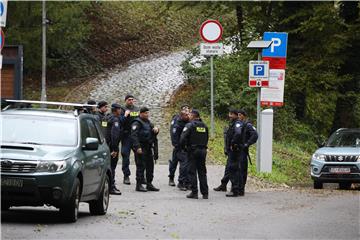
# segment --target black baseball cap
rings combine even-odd
[[[149,108],[145,107],[141,107],[143,108],[140,108],[140,113],[142,113],[150,111]]]
[[[246,118],[247,114],[246,111],[242,109],[240,109],[239,111],[238,109],[238,114],[241,114],[245,116]]]
[[[130,98],[134,98],[134,96],[130,94],[127,94],[125,97],[125,101]]]
[[[122,108],[120,104],[114,103],[111,105],[112,110],[113,109],[121,109]]]
[[[92,105],[96,105],[96,101],[94,100],[89,100],[88,99],[87,104]]]
[[[190,113],[194,115],[196,117],[200,118],[200,112],[198,110],[194,109],[190,112]]]
[[[109,104],[105,101],[99,101],[98,106],[98,108],[104,107],[105,106]]]
[[[238,115],[238,110],[234,109],[229,109],[229,113],[231,113],[237,115]]]

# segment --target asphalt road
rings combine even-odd
[[[359,239],[359,214],[360,210],[359,191],[342,191],[331,189],[324,190],[275,188],[250,179],[248,190],[245,197],[237,198],[226,198],[224,193],[215,192],[211,190],[208,200],[199,199],[195,200],[185,198],[186,193],[167,185],[167,165],[156,165],[154,185],[161,187],[161,192],[138,193],[134,191],[134,184],[128,186],[118,184],[124,194],[120,196],[111,196],[110,206],[106,216],[90,216],[87,204],[81,204],[80,216],[77,222],[73,224],[61,223],[57,210],[50,207],[24,207],[12,208],[9,212],[1,212],[1,239],[135,239],[181,239],[185,238],[220,239],[234,238],[239,239],[249,238],[266,239]],[[217,185],[223,172],[223,166],[208,166],[208,173],[209,188]],[[123,176],[119,171],[119,179]]]

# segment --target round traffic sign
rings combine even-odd
[[[1,30],[0,41],[0,52],[2,50],[5,42],[5,39],[3,30]]]
[[[211,43],[215,43],[219,41],[220,40],[222,36],[223,30],[222,26],[219,21],[215,20],[206,20],[208,21],[203,22],[200,29],[200,34],[202,38],[205,42]]]

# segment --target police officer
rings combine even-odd
[[[153,152],[155,136],[159,133],[159,129],[153,126],[153,124],[149,121],[149,117],[150,113],[148,108],[142,107],[140,111],[139,117],[134,120],[131,127],[131,137],[133,145],[133,149],[135,153],[136,173],[136,186],[135,190],[140,192],[153,191],[160,191],[152,183],[153,179],[154,167],[154,157]],[[142,184],[144,179],[144,171],[146,171],[146,188],[144,188]]]
[[[245,110],[242,109],[238,111],[238,115],[239,119],[243,122],[243,130],[241,138],[241,143],[240,148],[243,154],[241,154],[240,169],[240,181],[239,179],[240,193],[239,191],[240,196],[244,196],[245,194],[245,186],[247,181],[248,169],[248,160],[251,161],[249,153],[249,146],[255,143],[257,143],[256,142],[258,138],[258,134],[255,128],[247,119],[247,114]]]
[[[191,187],[191,193],[186,196],[188,198],[192,198],[197,199],[198,197],[197,174],[199,179],[200,185],[200,190],[203,196],[203,199],[208,199],[208,188],[206,170],[206,159],[208,139],[208,127],[201,121],[199,112],[196,110],[192,110],[190,114],[190,122],[186,124],[181,135],[180,140],[180,146],[186,149],[188,155],[189,167],[189,171],[188,173],[190,181]]]
[[[183,130],[185,126],[189,121],[189,114],[188,110],[182,110],[179,115],[179,119],[175,122],[172,128],[171,138],[171,142],[174,148],[173,151],[173,159],[170,165],[170,182],[174,180],[174,177],[177,163],[179,162],[180,164],[179,170],[178,187],[181,190],[186,191],[190,183],[188,176],[188,164],[187,153],[180,146],[180,137]]]
[[[96,112],[97,120],[99,121],[102,131],[104,137],[106,138],[107,132],[108,119],[109,115],[107,112],[108,110],[108,103],[105,101],[100,101],[98,104],[98,111]],[[107,142],[108,144],[108,140],[107,138]]]
[[[172,159],[169,162],[169,186],[175,186],[174,178],[176,169],[179,161],[180,162],[178,183],[178,187],[182,190],[187,190],[186,188],[189,182],[187,178],[187,172],[188,167],[187,160],[187,154],[180,148],[179,144],[180,136],[184,127],[189,120],[189,105],[182,105],[180,111],[180,113],[174,116],[171,122],[170,131],[170,135],[172,144],[174,148],[173,149]]]
[[[258,136],[256,130],[251,123],[247,121],[247,113],[243,110],[237,111],[238,119],[243,124],[240,140],[240,145],[238,146],[242,152],[239,167],[240,165],[239,182],[239,196],[244,196],[244,191],[247,177],[248,159],[250,160],[249,152],[248,150],[249,146],[257,142]],[[224,176],[221,180],[221,185],[213,189],[216,191],[226,191],[226,186],[230,179],[230,164],[228,152],[229,147],[227,143],[228,139],[226,137],[227,134],[225,134],[225,154],[228,155],[228,159],[225,170]],[[232,111],[235,113],[235,110]]]
[[[139,109],[134,104],[135,99],[133,95],[129,94],[125,96],[125,111],[126,119],[124,124],[124,128],[123,135],[121,140],[121,144],[122,166],[122,170],[124,175],[124,179],[123,183],[128,185],[132,184],[130,183],[130,179],[129,177],[131,174],[129,167],[130,163],[130,154],[132,146],[131,137],[131,125],[134,119],[138,117],[139,115]]]
[[[122,126],[125,120],[125,116],[122,113],[122,108],[119,104],[115,103],[111,105],[111,110],[112,114],[110,115],[108,120],[109,140],[108,144],[110,149],[111,155],[111,166],[112,174],[111,185],[110,194],[118,195],[122,195],[121,194],[120,190],[116,187],[115,182],[115,178],[116,172],[115,172],[119,157],[119,146],[120,140],[122,133]]]

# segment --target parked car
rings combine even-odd
[[[314,182],[314,188],[319,189],[323,188],[323,183],[339,183],[340,189],[346,189],[350,188],[352,183],[360,183],[360,129],[353,129],[341,128],[332,134],[324,146],[320,148],[313,154],[311,162],[311,176]]]
[[[61,214],[67,222],[75,222],[78,217],[79,202],[85,202],[89,203],[90,214],[101,215],[106,214],[109,204],[109,194],[111,174],[110,165],[110,153],[99,125],[92,115],[84,113],[79,114],[79,111],[72,111],[26,108],[16,108],[2,111],[0,116],[2,132],[1,147],[1,210],[7,210],[12,206],[42,206],[46,204],[52,205],[60,209]]]

